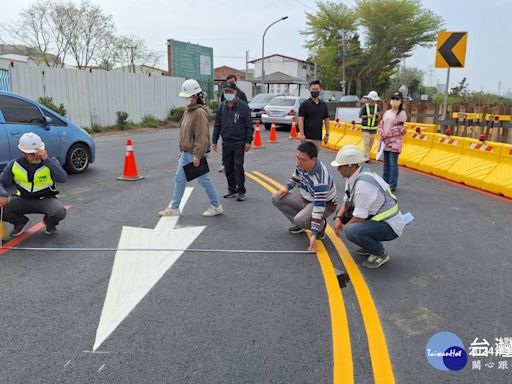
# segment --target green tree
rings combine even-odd
[[[348,89],[354,84],[356,94],[361,95],[373,89],[383,92],[390,84],[390,78],[396,71],[398,65],[402,59],[411,56],[413,49],[418,46],[429,47],[436,41],[436,34],[442,26],[442,19],[431,11],[423,8],[419,0],[356,0],[354,8],[341,3],[317,2],[318,10],[316,14],[307,13],[307,27],[303,34],[308,37],[305,47],[309,49],[314,61],[319,64],[324,83],[331,85],[339,83],[341,72],[341,63],[332,55],[333,47],[339,45],[337,39],[340,30],[348,31],[347,47],[349,55],[346,61],[346,71],[349,82]],[[357,31],[362,31],[363,40]]]

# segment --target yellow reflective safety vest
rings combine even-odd
[[[31,171],[30,165],[23,157],[14,161],[12,168],[13,180],[17,187],[16,195],[23,198],[32,199],[39,199],[57,196],[56,185],[52,178],[51,171],[47,166],[41,163],[36,169]]]
[[[370,113],[370,107],[369,103],[366,103],[365,108],[366,106],[366,125],[362,125],[362,129],[363,131],[376,132],[378,123],[378,104],[374,104],[373,109],[373,114]]]
[[[353,192],[359,180],[363,180],[377,187],[383,194],[385,198],[385,202],[375,215],[368,217],[368,220],[377,221],[384,221],[393,217],[399,213],[399,208],[396,196],[392,192],[389,186],[385,189],[379,180],[377,174],[373,172],[370,168],[363,166],[361,169],[359,174],[349,195],[349,204],[354,207],[353,200],[355,194]]]

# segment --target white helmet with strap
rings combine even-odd
[[[330,162],[333,167],[338,167],[344,165],[358,165],[366,161],[363,153],[360,148],[355,145],[346,145],[339,150],[334,161]]]
[[[199,84],[196,80],[192,79],[188,79],[182,84],[181,91],[179,95],[181,97],[186,98],[191,97],[198,94],[202,92],[202,90]]]
[[[41,149],[45,150],[45,144],[37,134],[31,132],[23,134],[20,138],[18,146],[19,150],[24,153],[31,154],[37,153],[36,152]]]

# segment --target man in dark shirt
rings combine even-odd
[[[225,101],[220,106],[216,116],[212,141],[212,149],[217,152],[217,144],[219,137],[222,137],[222,158],[228,184],[228,192],[223,198],[231,198],[236,197],[238,201],[244,201],[246,190],[245,186],[244,159],[245,152],[250,150],[254,132],[250,110],[247,104],[237,97],[237,88],[235,84],[231,83],[226,83],[224,90]]]
[[[311,97],[302,103],[299,109],[299,129],[302,141],[310,140],[314,142],[320,151],[322,136],[322,124],[324,123],[326,130],[325,136],[323,138],[324,143],[328,143],[330,123],[328,109],[326,103],[319,98],[321,90],[321,85],[320,81],[316,80],[310,83],[310,89]]]
[[[237,96],[238,98],[246,103],[248,103],[248,101],[246,95],[241,89],[237,87]],[[237,77],[233,74],[229,74],[226,79],[226,83],[232,83],[236,85],[237,85]],[[224,93],[222,93],[221,98],[221,102],[223,102],[225,100]]]

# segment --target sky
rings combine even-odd
[[[237,0],[105,0],[93,2],[100,5],[106,14],[112,14],[118,35],[133,34],[144,39],[149,48],[162,54],[161,68],[166,69],[166,42],[168,38],[214,47],[214,67],[226,65],[245,70],[245,55],[248,50],[250,60],[261,57],[263,32],[268,25],[284,16],[289,17],[270,28],[265,37],[265,55],[277,53],[302,59],[308,58],[308,53],[304,46],[305,37],[299,33],[306,28],[306,12],[315,12],[317,3],[313,0],[261,0],[257,1]],[[450,86],[454,86],[465,76],[471,90],[505,94],[512,91],[512,52],[511,48],[512,24],[509,19],[512,14],[512,0],[422,0],[423,6],[442,17],[447,31],[468,31],[468,38],[465,68],[450,69]],[[405,66],[419,68],[425,72],[424,83],[430,85],[445,83],[447,69],[434,69],[435,48],[417,48],[411,57],[405,60]],[[35,2],[33,0],[0,0],[2,15],[0,23],[17,20],[19,12]],[[348,5],[353,5],[355,0],[342,0]]]

